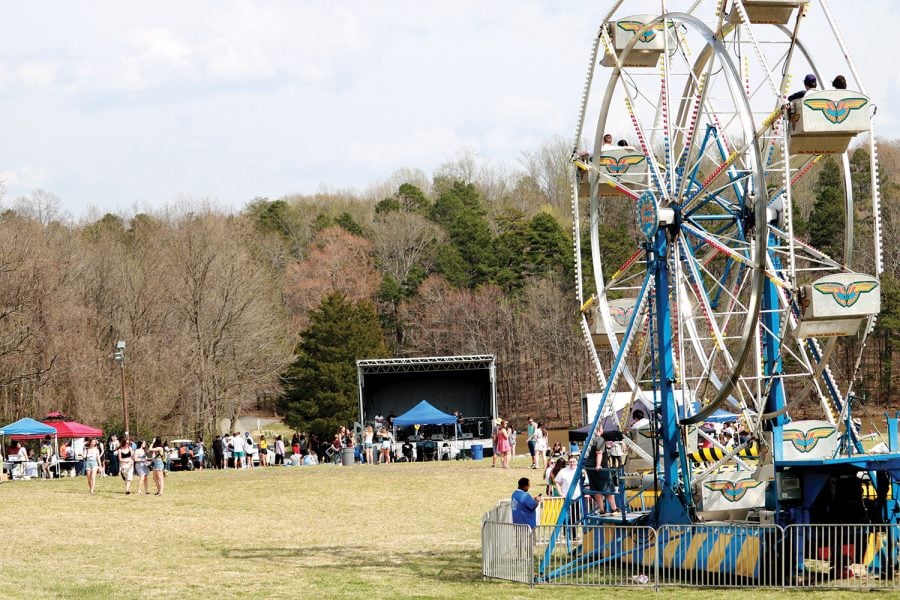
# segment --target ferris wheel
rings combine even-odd
[[[718,412],[736,415],[752,440],[780,460],[783,428],[801,405],[858,447],[858,434],[848,415],[864,345],[880,309],[881,239],[877,152],[874,128],[875,104],[866,91],[825,0],[699,0],[679,6],[664,0],[644,3],[651,14],[627,13],[637,3],[617,1],[601,23],[590,57],[573,150],[575,258],[582,329],[603,395],[593,420],[592,435],[598,435],[609,417],[623,430],[630,426],[627,408],[639,403],[659,413],[658,436],[665,468],[664,485],[689,495],[686,472],[700,482],[728,462],[738,463],[751,442],[726,446],[697,426]],[[836,156],[844,181],[842,252],[837,256],[797,235],[795,191],[823,157]],[[705,468],[690,469],[684,459],[688,430],[719,447],[721,459]],[[856,198],[847,150],[852,144],[867,144],[868,198]],[[837,339],[849,335],[858,339],[856,356],[836,362]],[[816,63],[825,45],[841,49],[840,62]],[[685,520],[683,498],[657,519]],[[812,15],[828,26],[807,39],[804,27]],[[611,230],[631,246],[626,256],[607,242]],[[831,74],[843,75],[844,89],[828,89]],[[649,460],[651,451],[632,442],[636,452]]]

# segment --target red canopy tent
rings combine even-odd
[[[58,437],[65,438],[100,438],[103,434],[103,430],[72,421],[44,421],[44,423],[56,429]]]
[[[103,435],[103,431],[99,429],[70,420],[58,412],[50,412],[42,422],[52,427],[57,430],[57,437],[62,438],[98,438]],[[11,438],[20,440],[44,438],[43,435],[18,435]]]

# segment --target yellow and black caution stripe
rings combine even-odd
[[[702,448],[695,452],[690,454],[690,459],[696,463],[711,462],[715,462],[721,460],[725,454],[724,451],[718,448]],[[755,445],[748,448],[744,448],[738,452],[737,456],[745,458],[757,458],[759,454],[759,448]]]

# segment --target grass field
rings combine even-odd
[[[165,496],[124,495],[120,478],[100,478],[95,496],[88,495],[85,478],[44,481],[4,482],[0,487],[3,509],[0,519],[5,545],[0,567],[0,597],[5,598],[368,598],[597,598],[613,594],[620,600],[675,597],[733,598],[744,591],[674,590],[654,594],[648,590],[605,590],[578,588],[536,588],[481,579],[479,528],[481,514],[511,493],[519,476],[534,474],[521,458],[510,471],[489,468],[490,461],[343,467],[270,468],[247,471],[172,473],[167,478]],[[800,597],[801,593],[753,592],[753,598]],[[838,593],[814,593],[817,600],[846,597]]]

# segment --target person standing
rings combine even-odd
[[[216,435],[213,441],[212,447],[213,453],[213,460],[214,468],[219,470],[224,469],[224,448],[222,439],[220,435]]]
[[[128,495],[131,493],[130,489],[133,477],[134,469],[134,457],[132,449],[128,439],[124,438],[120,446],[117,451],[117,456],[119,464],[119,473],[125,483],[125,494]]]
[[[234,432],[231,439],[232,449],[232,454],[234,458],[234,469],[244,469],[244,463],[245,445],[243,437],[238,432]]]
[[[120,445],[117,435],[111,435],[107,444],[108,457],[107,464],[107,474],[113,476],[119,473],[118,456],[117,452],[120,446]]]
[[[382,436],[381,457],[381,463],[391,463],[391,458],[393,446],[393,438],[391,433],[385,429],[382,429],[381,438]]]
[[[499,453],[500,455],[502,467],[505,469],[509,469],[509,456],[511,449],[509,438],[508,421],[503,421],[497,431],[495,453]]]
[[[556,461],[547,471],[546,479],[548,487],[548,494],[555,497],[559,497],[564,495],[561,489],[560,483],[558,482],[557,478],[559,474],[566,466],[566,459],[561,457],[556,460]]]
[[[251,436],[249,432],[245,432],[244,442],[245,452],[245,460],[247,468],[254,468],[254,461],[253,457],[254,453],[254,449],[258,451],[255,447],[254,441]]]
[[[96,439],[90,439],[87,449],[85,451],[85,471],[87,478],[90,494],[93,495],[95,486],[101,463],[101,456]]]
[[[587,475],[589,488],[594,492],[594,498],[599,514],[604,514],[608,511],[617,512],[616,503],[614,493],[612,472],[607,468],[609,449],[604,450],[607,444],[602,437],[596,434],[585,451],[584,469]],[[608,502],[608,506],[604,503],[604,499]]]
[[[624,462],[624,443],[622,440],[622,435],[620,431],[616,430],[609,434],[610,439],[605,444],[607,461],[610,468],[619,468],[623,466]]]
[[[164,489],[165,467],[165,463],[163,459],[165,452],[164,446],[158,437],[153,440],[149,450],[151,461],[151,468],[154,482],[156,487],[156,491],[155,495],[163,495]]]
[[[575,486],[573,496],[573,500],[580,500],[581,492],[580,482],[575,480],[578,461],[578,457],[574,455],[570,455],[567,461],[567,466],[558,472],[555,479],[560,495],[564,497],[566,496],[570,487]]]
[[[536,511],[543,499],[542,493],[533,497],[528,493],[530,486],[530,482],[528,478],[524,477],[518,480],[518,489],[513,492],[510,504],[513,524],[527,525],[533,530],[536,526]]]
[[[364,431],[363,439],[364,441],[364,460],[367,465],[374,465],[374,448],[373,443],[374,435],[374,431],[371,425],[367,425]]]
[[[42,465],[42,478],[48,479],[52,479],[52,474],[50,470],[53,456],[53,449],[50,436],[48,434],[41,443],[40,454]]]
[[[542,469],[546,469],[547,461],[548,437],[549,433],[548,432],[542,423],[538,423],[535,432],[535,452],[538,458],[538,468]]]
[[[137,448],[134,453],[134,470],[138,477],[138,487],[137,494],[148,494],[148,488],[147,479],[149,472],[147,450],[147,445],[146,441],[142,440],[137,444]]]
[[[274,460],[276,465],[284,465],[285,450],[284,442],[281,435],[277,435],[275,439],[275,456]]]
[[[529,417],[527,419],[526,439],[529,455],[531,459],[531,469],[537,469],[536,456],[536,446],[535,437],[537,429],[537,426],[533,418]]]
[[[203,470],[205,466],[206,457],[206,453],[204,444],[202,436],[198,438],[194,445],[194,455],[197,461],[198,465],[198,469]]]
[[[496,461],[498,454],[498,432],[500,427],[502,423],[502,419],[498,418],[492,424],[492,431],[491,435],[492,447],[492,459],[491,466],[492,468],[496,466]]]
[[[269,466],[268,463],[268,443],[266,439],[265,435],[261,435],[259,440],[258,447],[259,454],[260,466],[265,467]]]

